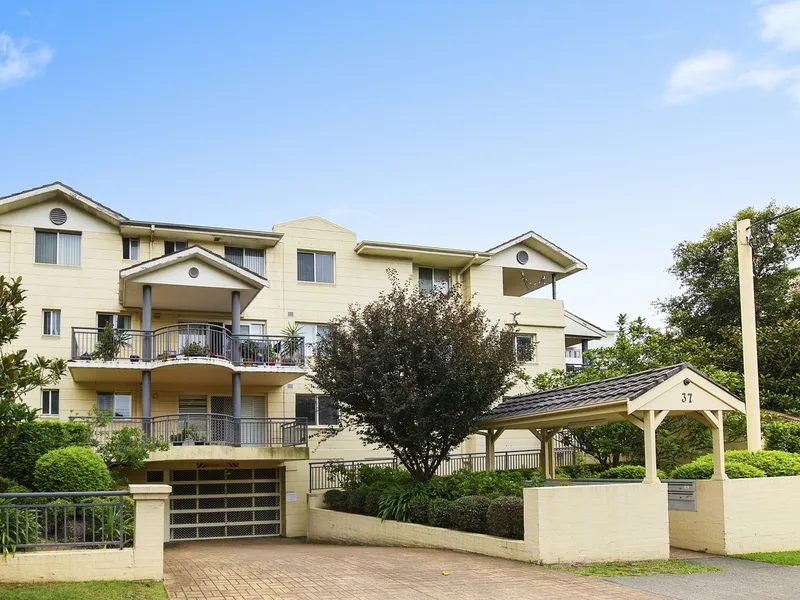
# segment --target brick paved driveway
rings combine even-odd
[[[165,554],[165,586],[172,600],[198,599],[209,600],[328,599],[386,600],[428,598],[465,600],[490,598],[568,600],[654,600],[661,597],[598,579],[556,572],[545,568],[513,561],[440,550],[322,545],[276,538],[267,540],[240,540],[185,543],[166,548]],[[442,575],[442,571],[449,571],[449,576]]]

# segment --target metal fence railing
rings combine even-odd
[[[94,428],[96,441],[104,442],[116,431],[128,427],[141,430],[147,436],[172,445],[214,445],[264,447],[285,446],[305,446],[308,442],[308,429],[306,417],[268,418],[235,418],[226,414],[203,413],[201,414],[170,414],[151,417],[118,417],[110,418],[87,416],[72,416],[71,420],[90,423],[95,418],[99,422]]]
[[[40,493],[0,493],[0,541],[4,554],[34,548],[64,547],[121,548],[132,544],[134,527],[133,503],[125,501],[129,491],[106,491],[98,492]]]
[[[208,323],[182,323],[162,327],[151,331],[127,329],[116,329],[106,333],[103,328],[83,327],[73,327],[71,359],[75,360],[90,361],[94,360],[144,362],[191,358],[207,358],[225,360],[238,365],[282,366],[305,366],[305,345],[303,336],[267,335],[234,335],[225,327]]]
[[[341,461],[310,462],[309,467],[310,491],[339,488],[343,486],[348,475],[355,473],[361,465],[380,467],[402,468],[400,461],[394,457]],[[495,452],[495,470],[537,469],[541,467],[541,450],[521,450]],[[465,453],[452,455],[438,467],[436,474],[441,476],[450,475],[460,470],[486,471],[486,453]],[[577,459],[577,450],[567,447],[555,448],[555,462],[557,467],[575,464]]]

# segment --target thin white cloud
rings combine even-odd
[[[743,88],[756,88],[767,92],[782,88],[794,100],[800,103],[800,64],[781,65],[775,58],[781,52],[765,52],[762,58],[754,60],[744,60],[729,50],[709,50],[678,62],[673,68],[667,80],[664,102],[668,104],[687,104],[702,96]],[[790,0],[785,2],[765,4],[758,12],[761,38],[768,43],[776,45],[779,51],[788,51],[800,49],[800,0]]]
[[[40,73],[51,60],[53,56],[53,52],[48,46],[28,40],[22,40],[17,44],[6,32],[0,32],[0,89],[4,88],[34,77]]]
[[[785,50],[800,50],[800,0],[791,0],[781,3],[767,5],[759,10],[759,15],[762,24],[761,37],[765,42],[777,44],[781,48]]]

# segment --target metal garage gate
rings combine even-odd
[[[172,492],[169,509],[170,537],[171,541],[184,540],[277,536],[281,535],[280,490],[279,470],[274,468],[259,468],[253,469],[232,468],[224,469],[170,470],[169,475]]]

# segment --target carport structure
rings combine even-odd
[[[494,444],[504,431],[512,429],[529,429],[542,444],[542,469],[546,480],[555,478],[554,436],[562,430],[629,420],[643,431],[646,474],[643,483],[658,484],[656,446],[656,430],[666,417],[685,415],[708,426],[712,430],[714,465],[714,479],[727,479],[725,472],[723,418],[725,412],[737,410],[745,413],[745,404],[732,395],[729,391],[689,364],[683,363],[614,378],[508,398],[488,413],[479,425],[480,433],[486,436],[486,466],[494,466]]]

